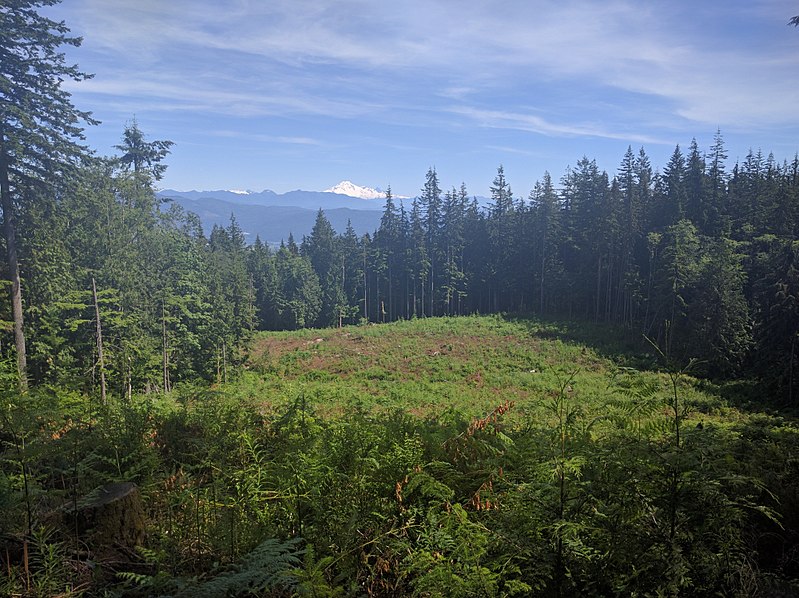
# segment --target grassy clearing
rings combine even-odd
[[[261,403],[267,411],[281,410],[302,394],[323,415],[342,415],[354,407],[375,414],[401,410],[422,418],[432,418],[451,408],[471,417],[482,416],[506,400],[515,403],[511,421],[529,418],[540,412],[542,404],[570,377],[569,389],[592,417],[607,413],[609,403],[618,398],[627,365],[633,361],[654,363],[653,356],[631,354],[631,345],[607,340],[608,329],[588,325],[560,324],[533,320],[475,316],[471,317],[424,319],[387,324],[282,333],[259,333],[253,343],[249,368],[238,391]],[[682,397],[696,408],[689,418],[736,419],[718,396],[702,393],[696,380],[685,378],[681,385]],[[639,383],[657,384],[664,393],[668,391],[669,377],[650,371],[641,372]]]

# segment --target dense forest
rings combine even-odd
[[[510,312],[612,323],[664,347],[676,361],[697,360],[698,371],[713,377],[757,377],[790,402],[796,389],[794,369],[799,321],[797,263],[799,159],[783,162],[752,152],[728,174],[721,134],[706,155],[692,142],[685,157],[678,146],[662,173],[654,170],[642,148],[636,156],[629,148],[613,178],[585,157],[556,186],[546,173],[525,199],[514,197],[499,166],[488,209],[481,209],[463,186],[442,193],[435,169],[428,170],[421,195],[407,208],[388,195],[379,230],[359,238],[350,230],[337,235],[320,209],[313,232],[298,243],[291,237],[276,250],[258,240],[248,245],[237,221],[204,233],[194,215],[158,201],[153,193],[169,144],[147,141],[134,121],[124,133],[118,157],[89,160],[53,184],[13,187],[21,199],[16,209],[29,379],[35,383],[59,381],[88,391],[100,384],[95,313],[102,325],[104,373],[113,394],[123,397],[133,391],[169,389],[173,383],[199,377],[218,380],[227,364],[236,362],[245,339],[256,329],[281,330],[447,315]]]
[[[790,398],[794,390],[793,368],[797,318],[794,308],[799,157],[786,162],[752,151],[728,173],[723,138],[718,132],[712,147],[704,153],[692,141],[686,154],[678,146],[662,172],[654,170],[643,148],[636,154],[629,147],[613,177],[584,156],[555,184],[548,172],[534,185],[526,200],[513,195],[501,165],[491,187],[491,206],[483,211],[463,186],[442,192],[436,170],[429,169],[420,195],[407,207],[388,196],[380,227],[372,236],[335,235],[320,211],[313,233],[297,247],[291,240],[274,255],[257,242],[250,250],[258,266],[251,270],[260,324],[272,329],[307,325],[326,326],[362,319],[375,322],[428,316],[507,312],[530,313],[612,323],[653,339],[679,361],[698,360],[704,373],[713,376],[759,375]],[[284,267],[291,257],[306,259],[305,286],[294,283],[300,270]]]
[[[96,124],[91,115],[76,108],[60,84],[89,77],[67,62],[60,47],[79,44],[66,27],[36,13],[56,0],[15,0],[0,7],[0,184],[3,224],[2,300],[0,526],[4,591],[14,595],[262,595],[678,595],[764,595],[797,589],[797,511],[792,414],[799,388],[799,155],[785,161],[755,149],[732,165],[719,131],[710,148],[676,147],[667,165],[653,166],[644,149],[628,148],[611,174],[585,156],[556,181],[546,172],[525,196],[512,192],[501,165],[491,186],[490,206],[482,207],[463,185],[445,189],[433,167],[420,180],[420,195],[406,204],[387,194],[380,228],[369,235],[334,231],[321,209],[311,235],[272,248],[258,240],[248,244],[238,222],[204,232],[197,217],[155,196],[173,143],[147,139],[134,118],[122,132],[116,156],[99,157],[82,144],[82,127]],[[335,374],[317,369],[303,377],[289,363],[251,357],[261,331],[346,327],[366,343],[372,323],[404,322],[412,335],[451,325],[453,332],[427,354],[434,364],[462,336],[488,324],[437,324],[480,314],[510,314],[540,322],[567,321],[626,340],[662,374],[643,374],[571,345],[562,362],[600,371],[606,382],[581,380],[576,370],[542,360],[526,346],[489,355],[524,378],[550,367],[546,385],[530,382],[518,396],[541,396],[536,408],[519,407],[502,393],[516,382],[471,364],[459,366],[473,390],[495,375],[486,411],[458,410],[428,388],[439,410],[414,419],[399,404],[389,414],[345,403],[346,417],[323,417],[324,392],[308,403],[303,385],[283,402],[242,390],[257,375],[320,384]],[[133,535],[137,549],[105,559],[83,537],[73,516],[97,486],[135,482],[148,500],[149,529]],[[698,409],[709,422],[731,412],[723,388],[746,394],[749,409],[782,409],[784,414],[706,424],[690,415]],[[363,385],[400,376],[371,364]],[[508,343],[529,333],[491,319]],[[337,363],[342,378],[364,374]],[[372,394],[397,398],[397,385]],[[698,398],[698,388],[713,390],[716,399]],[[536,323],[535,334],[562,335]],[[616,403],[598,405],[607,392]],[[592,389],[576,401],[581,384]]]

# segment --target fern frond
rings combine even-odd
[[[291,573],[302,565],[302,550],[296,549],[300,539],[293,539],[283,542],[276,539],[268,539],[260,544],[251,552],[245,556],[239,564],[233,565],[230,569],[203,583],[185,588],[176,596],[187,598],[215,598],[221,596],[260,595],[270,589],[289,589],[297,584],[297,578]]]

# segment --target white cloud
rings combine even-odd
[[[325,146],[326,144],[319,140],[307,137],[285,136],[278,136],[250,133],[240,131],[224,130],[212,131],[211,135],[218,137],[241,139],[249,140],[266,143],[276,143],[306,146]]]
[[[631,0],[589,1],[523,0],[468,2],[457,0],[412,0],[396,3],[361,0],[269,0],[238,0],[224,3],[181,0],[70,0],[68,24],[84,35],[93,66],[105,70],[95,80],[79,84],[80,93],[133,96],[162,107],[165,100],[176,103],[175,109],[231,113],[241,116],[300,114],[349,118],[390,116],[389,111],[436,110],[432,98],[447,98],[465,104],[448,112],[492,126],[521,128],[546,135],[593,136],[653,142],[649,136],[619,132],[619,122],[600,125],[581,122],[559,124],[514,109],[530,100],[516,95],[536,92],[531,82],[548,88],[574,90],[578,96],[584,86],[641,95],[639,102],[657,101],[661,111],[669,109],[675,123],[690,121],[704,127],[750,127],[794,124],[799,95],[794,76],[799,65],[799,35],[783,23],[795,12],[791,2],[771,0],[699,3],[682,0],[666,3],[644,3]],[[747,26],[762,28],[766,18],[775,21],[773,38],[754,45],[740,42],[737,35],[748,36]],[[629,124],[631,129],[643,129],[664,118],[662,113]],[[467,101],[483,94],[497,110],[481,110]],[[601,123],[603,114],[599,105],[591,119]],[[722,19],[733,24],[720,35]]]
[[[512,129],[530,132],[548,136],[566,136],[575,137],[579,136],[626,140],[637,143],[670,144],[670,141],[660,140],[649,136],[636,134],[628,132],[615,132],[606,130],[599,126],[590,124],[573,124],[563,125],[550,122],[541,117],[529,114],[490,110],[483,110],[466,107],[452,107],[449,111],[468,117],[483,127]]]

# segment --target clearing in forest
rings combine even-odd
[[[584,324],[553,323],[530,319],[512,319],[495,316],[420,319],[376,325],[355,326],[333,329],[259,333],[252,344],[247,381],[240,388],[269,407],[279,409],[301,396],[322,415],[335,416],[357,409],[373,413],[400,410],[425,418],[435,418],[448,408],[476,418],[506,401],[514,402],[517,417],[534,413],[540,402],[556,393],[569,377],[569,392],[583,398],[585,406],[601,411],[605,402],[616,394],[612,388],[629,363],[656,365],[653,355],[633,356],[628,347],[611,340],[612,330]],[[684,391],[696,402],[707,404],[708,398],[692,389],[696,385],[686,382]],[[656,380],[656,373],[641,373]],[[666,377],[660,376],[665,391]]]

